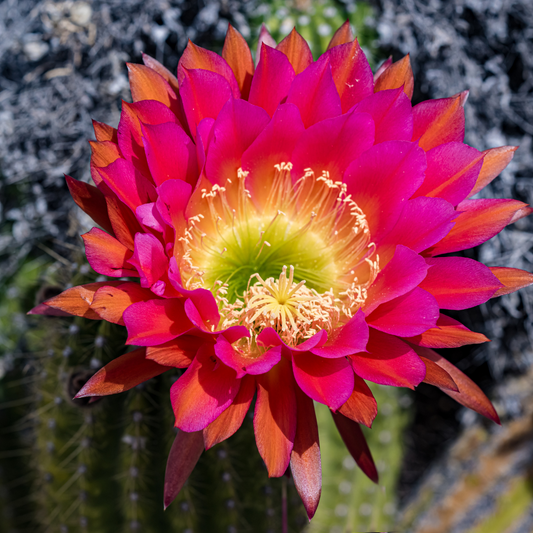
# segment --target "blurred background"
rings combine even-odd
[[[533,203],[533,11],[530,0],[479,0],[283,1],[96,0],[92,1],[2,0],[0,4],[0,533],[45,532],[149,532],[280,532],[282,494],[287,493],[290,532],[320,533],[395,531],[422,533],[533,533],[533,289],[523,290],[453,316],[493,340],[485,345],[441,352],[490,394],[503,421],[500,428],[456,404],[439,390],[422,384],[415,392],[374,387],[380,410],[372,430],[366,433],[380,473],[380,485],[374,485],[360,473],[339,438],[327,412],[318,408],[323,464],[323,494],[317,514],[310,525],[290,480],[269,479],[254,444],[250,419],[234,437],[204,454],[184,490],[166,512],[161,511],[164,465],[174,434],[167,389],[179,374],[162,376],[124,394],[89,404],[70,399],[94,371],[124,351],[124,328],[82,319],[25,316],[35,304],[71,286],[97,279],[84,259],[81,234],[93,225],[70,198],[62,174],[89,181],[91,119],[117,126],[122,99],[130,101],[125,61],[141,63],[141,51],[150,54],[174,72],[187,40],[220,52],[228,23],[236,26],[254,50],[262,22],[279,42],[295,26],[310,43],[315,57],[324,51],[336,28],[349,19],[374,69],[391,54],[395,61],[409,52],[415,76],[414,103],[471,89],[466,109],[466,142],[480,150],[502,145],[521,145],[509,167],[483,193],[491,197],[510,197]],[[526,217],[468,255],[489,264],[533,270],[533,223]]]

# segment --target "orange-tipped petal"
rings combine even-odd
[[[112,141],[89,141],[92,153],[91,158],[91,165],[98,167],[104,167],[121,157],[121,154],[118,145]]]
[[[229,24],[222,52],[222,56],[231,68],[234,74],[240,89],[242,98],[247,100],[249,93],[250,87],[253,75],[255,70],[252,55],[247,43],[240,33]]]
[[[339,45],[351,42],[355,39],[355,37],[352,32],[349,20],[347,20],[337,29],[328,45],[327,50]]]
[[[188,433],[180,430],[175,439],[169,454],[165,473],[164,494],[164,508],[166,509],[172,502],[181,490],[197,463],[204,449],[202,431]]]
[[[426,366],[426,375],[423,381],[425,383],[436,386],[442,389],[458,392],[458,388],[455,382],[448,372],[434,362],[421,356],[420,357]]]
[[[256,389],[255,377],[251,375],[247,375],[242,378],[239,391],[232,403],[220,416],[203,430],[205,449],[207,450],[230,437],[240,428],[249,409]]]
[[[267,373],[257,376],[258,392],[254,417],[254,429],[258,450],[266,465],[270,477],[281,477],[285,472],[289,464],[295,436],[297,411],[291,364],[286,359],[282,357],[281,361]]]
[[[379,478],[377,470],[369,448],[363,433],[358,423],[353,421],[339,413],[331,412],[336,426],[349,452],[359,467],[374,483],[378,483]]]
[[[143,52],[142,57],[144,65],[148,67],[165,79],[174,90],[177,94],[179,90],[179,86],[178,81],[176,76],[171,73],[168,69],[155,59],[148,55]]]
[[[153,360],[158,363],[165,366],[170,366],[178,368],[185,368],[189,366],[194,358],[200,347],[206,341],[202,338],[187,335],[183,335],[175,339],[159,345],[147,347],[146,358]]]
[[[96,140],[102,142],[106,141],[118,142],[117,129],[110,126],[106,124],[93,120],[92,122],[95,134]]]
[[[278,44],[277,49],[285,54],[289,60],[296,74],[298,74],[307,68],[313,61],[312,53],[305,39],[294,29]]]
[[[113,232],[118,240],[120,242],[130,250],[134,251],[134,240],[135,234],[143,231],[137,219],[131,210],[120,201],[118,199],[115,195],[106,196],[106,201],[109,217],[113,230]]]
[[[514,157],[514,153],[518,148],[518,146],[504,146],[486,150],[482,153],[484,154],[483,164],[475,185],[468,197],[471,197],[481,190],[495,179],[507,166]]]
[[[70,288],[43,303],[47,306],[56,309],[57,309],[74,316],[78,316],[101,321],[101,317],[94,311],[90,307],[97,290],[105,286],[116,286],[123,282],[112,281],[110,282],[107,281],[103,282],[97,282]],[[43,314],[34,312],[30,314]]]
[[[381,73],[375,84],[374,92],[390,89],[396,89],[402,87],[406,95],[410,98],[412,98],[414,87],[414,79],[409,56],[409,54],[400,60],[392,64]]]
[[[417,352],[419,356],[432,361],[444,369],[451,377],[457,386],[458,392],[451,391],[445,388],[440,389],[459,403],[471,409],[497,423],[501,424],[498,415],[490,401],[477,385],[460,370],[436,352],[430,349],[412,345],[413,349]]]
[[[163,366],[145,358],[146,348],[143,347],[127,353],[113,360],[92,376],[77,394],[75,398],[80,398],[92,396],[105,396],[126,391],[153,377],[160,375],[171,368]]]
[[[363,424],[370,428],[377,413],[377,404],[369,388],[363,379],[355,374],[355,381],[354,390],[349,398],[337,411],[355,422]]]
[[[313,400],[303,393],[300,388],[296,386],[297,412],[297,426],[293,450],[291,454],[290,466],[296,488],[304,504],[308,517],[312,519],[316,511],[321,495],[321,463],[318,428],[314,407]]]
[[[106,285],[98,289],[94,295],[91,305],[91,309],[98,314],[101,319],[120,325],[125,325],[122,316],[125,309],[133,303],[154,298],[154,294],[150,290],[142,288],[138,283],[127,282],[117,286]]]
[[[263,43],[269,47],[276,48],[277,44],[266,27],[263,22],[260,30],[257,47],[256,52],[256,66],[259,62],[261,57],[261,51]]]
[[[520,289],[533,284],[533,274],[520,269],[505,267],[490,267],[491,272],[493,273],[504,286],[498,290],[493,296],[493,298],[514,292]]]
[[[383,73],[388,68],[392,65],[392,56],[390,56],[379,66],[374,75],[374,83],[376,83],[378,79]]]
[[[70,317],[74,315],[48,306],[44,303],[41,303],[36,306],[26,313],[29,315],[40,315],[49,316],[66,317]]]
[[[76,204],[95,221],[94,222],[110,233],[114,233],[107,210],[107,206],[105,198],[102,192],[97,188],[87,183],[74,179],[66,174],[65,176],[68,188]]]
[[[435,328],[431,328],[417,336],[406,339],[412,343],[423,347],[434,348],[454,348],[464,346],[470,344],[478,344],[491,341],[484,335],[470,330],[456,320],[441,314],[438,320]]]

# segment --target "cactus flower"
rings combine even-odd
[[[316,512],[322,483],[315,401],[329,406],[339,431],[356,462],[373,481],[378,475],[359,424],[370,427],[378,409],[367,382],[414,389],[421,381],[437,386],[461,403],[497,422],[499,417],[488,399],[468,377],[433,350],[488,341],[484,335],[473,332],[441,311],[466,309],[533,283],[533,275],[516,269],[486,266],[474,260],[449,254],[480,245],[532,210],[524,203],[510,199],[470,199],[508,165],[516,148],[505,146],[481,152],[463,143],[465,93],[412,106],[413,78],[408,56],[395,63],[386,62],[375,75],[347,23],[337,31],[327,51],[315,61],[307,44],[295,30],[277,46],[263,29],[255,66],[248,45],[230,25],[221,56],[189,43],[180,60],[176,77],[151,57],[143,55],[144,65],[128,64],[133,103],[124,102],[118,129],[96,122],[90,171],[97,187],[66,177],[73,199],[99,225],[83,235],[87,258],[94,271],[111,279],[69,289],[32,311],[47,314],[67,313],[126,326],[131,350],[95,373],[77,396],[100,396],[124,391],[171,368],[185,369],[169,392],[179,431],[167,464],[165,506],[176,496],[202,452],[236,433],[252,404],[257,447],[270,476],[282,476],[289,467],[310,518]]]

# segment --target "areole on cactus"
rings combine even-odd
[[[254,424],[257,446],[271,476],[282,476],[289,467],[310,519],[318,506],[321,487],[320,450],[313,400],[327,405],[350,452],[367,475],[377,481],[377,472],[359,424],[371,426],[378,408],[365,380],[391,386],[413,388],[423,381],[441,388],[455,400],[497,422],[498,414],[478,386],[433,350],[488,341],[440,311],[465,309],[533,283],[533,275],[517,269],[486,266],[471,259],[447,255],[481,244],[532,210],[524,202],[502,199],[470,199],[507,166],[517,147],[500,147],[481,152],[463,143],[465,93],[412,106],[413,78],[408,56],[395,63],[387,61],[374,75],[347,22],[336,32],[328,50],[315,62],[307,44],[295,30],[277,45],[264,29],[261,34],[255,67],[246,41],[230,25],[221,56],[190,43],[179,61],[177,78],[151,57],[143,55],[144,65],[128,65],[133,104],[124,102],[118,130],[96,122],[91,169],[96,187],[66,177],[73,199],[100,226],[83,235],[88,261],[97,273],[114,278],[139,278],[139,282],[119,279],[70,288],[31,312],[47,314],[67,313],[126,326],[129,344],[137,347],[99,370],[77,396],[101,396],[124,391],[173,367],[187,369],[169,391],[179,432],[166,468],[165,507],[176,496],[203,451],[236,433],[255,398]]]

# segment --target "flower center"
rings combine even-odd
[[[360,307],[366,296],[366,290],[379,270],[377,258],[373,259],[375,250],[365,215],[348,194],[344,183],[332,181],[326,171],[317,178],[311,169],[306,169],[304,175],[295,181],[291,177],[292,164],[279,163],[265,193],[252,195],[245,185],[250,177],[239,168],[237,180],[228,180],[225,186],[214,185],[200,191],[201,195],[195,203],[197,213],[188,219],[190,226],[181,240],[184,244],[180,267],[183,281],[188,288],[202,287],[211,290],[219,303],[225,326],[240,323],[257,332],[268,325],[293,342],[311,336],[319,329],[331,329],[343,316],[350,317]]]

